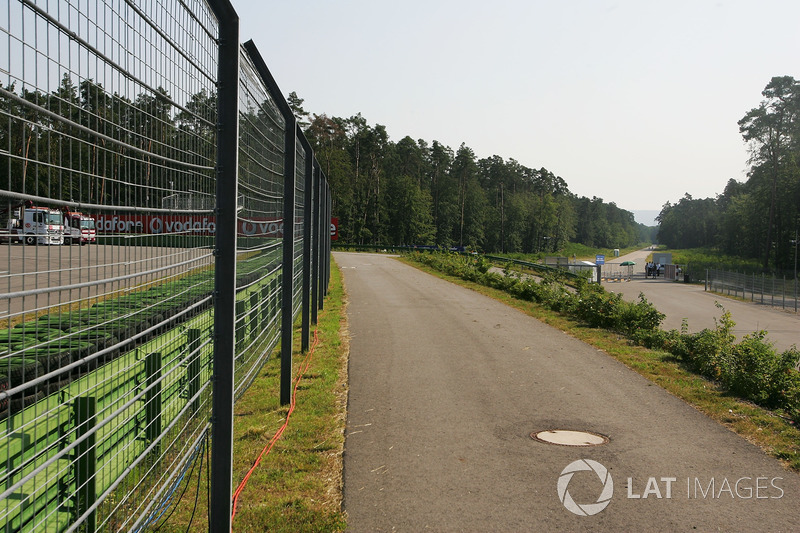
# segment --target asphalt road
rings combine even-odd
[[[25,313],[35,313],[44,309],[117,291],[123,288],[146,284],[164,277],[214,263],[210,250],[199,248],[177,248],[99,244],[63,246],[28,246],[21,244],[1,244],[0,249],[0,318],[16,318]],[[10,298],[7,296],[40,289],[41,294]]]
[[[603,353],[498,302],[423,273],[386,256],[335,252],[334,257],[345,273],[350,334],[349,399],[344,460],[344,504],[350,531],[796,531],[800,520],[800,477],[785,470],[776,460]],[[568,447],[534,441],[529,434],[550,429],[591,431],[608,436],[608,443],[591,447]]]
[[[716,307],[717,301],[729,312],[735,324],[734,333],[738,338],[762,329],[768,333],[767,338],[780,352],[800,343],[800,314],[729,298],[715,293],[705,292],[703,284],[688,284],[660,279],[643,279],[640,275],[627,282],[604,283],[605,289],[621,293],[625,299],[636,301],[640,292],[660,311],[666,315],[661,329],[681,329],[684,319],[691,333],[707,328],[712,329],[716,326],[714,320],[721,316],[722,310]],[[642,273],[644,269],[645,259],[650,250],[641,250],[616,259],[613,262],[636,261],[635,272]]]

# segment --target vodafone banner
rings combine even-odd
[[[173,215],[91,215],[95,220],[97,233],[114,234],[175,234],[214,235],[216,231],[216,221],[214,216],[205,216],[201,217]],[[279,218],[240,219],[237,222],[239,236],[275,238],[283,237],[283,220]],[[338,218],[331,218],[331,240],[338,240]]]
[[[216,229],[215,217],[163,216],[135,215],[91,215],[95,220],[96,230],[100,233],[108,233],[123,234],[127,233],[148,234],[189,233],[208,235],[214,234]]]

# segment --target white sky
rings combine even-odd
[[[676,202],[687,192],[697,199],[721,194],[729,178],[745,181],[748,154],[736,122],[762,100],[761,92],[773,76],[789,75],[800,79],[800,2],[793,0],[674,0],[670,2],[642,0],[231,0],[240,18],[240,41],[253,39],[284,94],[296,90],[308,112],[348,118],[360,112],[371,126],[382,123],[395,143],[407,135],[414,139],[435,140],[456,150],[463,141],[481,158],[498,155],[532,168],[544,167],[564,179],[573,193],[588,197],[597,196],[628,210],[659,210],[666,201]]]

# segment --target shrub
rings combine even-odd
[[[735,338],[732,332],[735,325],[728,310],[724,310],[719,320],[715,319],[716,328],[712,330],[705,329],[695,334],[684,334],[688,362],[702,375],[712,379],[719,379],[722,374],[722,368],[731,357],[731,352],[734,346]],[[721,305],[717,303],[717,307],[722,309]]]
[[[616,324],[616,318],[621,300],[621,296],[617,294],[607,292],[597,285],[588,285],[579,293],[577,302],[575,304],[573,313],[575,317],[585,322],[591,326],[613,329]]]
[[[475,268],[481,273],[487,273],[489,269],[490,269],[492,265],[491,261],[480,255],[475,261]]]
[[[780,392],[779,403],[796,424],[800,424],[800,373],[795,369],[787,370],[782,380],[783,384],[783,388]]]
[[[800,371],[798,371],[798,363],[800,363],[800,352],[796,348],[792,348],[780,354],[780,362],[773,382],[775,386],[771,392],[770,402],[785,409],[787,413],[796,423],[800,424]]]
[[[638,302],[633,303],[631,302],[621,301],[618,309],[617,322],[617,326],[620,331],[633,335],[641,331],[654,331],[659,329],[665,315],[657,310],[646,298],[644,294],[640,292]]]
[[[765,332],[760,331],[746,336],[737,344],[732,347],[729,357],[723,361],[720,370],[722,380],[733,393],[762,404],[768,404],[778,377],[780,366],[780,360],[776,355],[772,345],[764,341]]]

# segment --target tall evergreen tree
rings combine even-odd
[[[779,247],[784,247],[785,235],[797,213],[797,203],[791,203],[792,195],[787,193],[795,189],[798,175],[796,151],[791,150],[799,142],[791,136],[797,133],[800,107],[800,86],[791,76],[772,77],[762,94],[765,98],[758,107],[751,110],[739,121],[739,127],[745,141],[750,143],[750,163],[753,168],[749,176],[757,196],[765,199],[767,204],[766,237],[763,243],[762,259],[765,270],[769,267],[771,254],[777,259]]]

